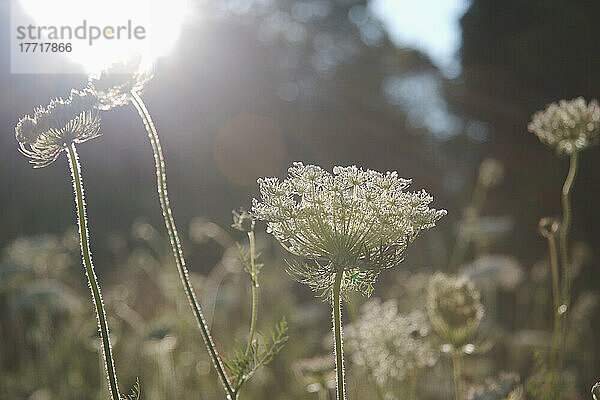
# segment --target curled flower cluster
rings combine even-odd
[[[528,126],[528,130],[533,133],[544,143],[556,149],[557,153],[571,154],[596,144],[600,139],[600,107],[597,101],[593,100],[588,103],[580,97],[569,101],[563,100],[557,103],[552,103],[543,111],[536,112]]]
[[[95,75],[89,77],[88,86],[97,96],[98,100],[97,108],[106,111],[110,109],[128,104],[131,97],[131,92],[138,93],[142,91],[148,81],[152,79],[153,73],[151,68],[144,68],[141,63],[141,57],[132,57],[129,61],[116,63]]]
[[[397,301],[393,300],[382,302],[378,299],[369,300],[363,307],[360,318],[347,329],[346,343],[354,364],[367,368],[376,380],[377,384],[384,386],[393,382],[403,381],[410,377],[414,377],[424,369],[434,366],[439,358],[439,354],[428,339],[431,329],[425,314],[419,311],[414,311],[407,315],[399,314]]]
[[[257,219],[267,222],[268,230],[290,253],[312,260],[314,265],[305,265],[296,270],[301,281],[326,294],[332,287],[333,277],[337,271],[345,271],[343,289],[353,288],[369,295],[379,273],[384,269],[393,267],[401,261],[407,245],[414,240],[421,231],[431,228],[447,211],[428,208],[434,198],[424,191],[416,192],[405,191],[412,181],[398,177],[396,172],[383,173],[354,167],[334,167],[332,174],[317,166],[295,163],[288,169],[288,176],[283,182],[276,178],[263,178],[258,180],[262,201],[253,198],[253,213]]]
[[[458,278],[449,276],[442,273],[435,273],[430,280],[428,289],[427,308],[430,320],[435,329],[442,338],[458,349],[469,343],[473,338],[484,315],[484,309],[480,301],[480,294],[471,281],[463,277]]]
[[[33,115],[26,115],[19,121],[15,129],[20,151],[29,158],[31,163],[37,168],[48,166],[56,160],[62,151],[72,144],[81,143],[99,136],[100,122],[98,114],[94,109],[97,99],[92,91],[86,89],[82,91],[72,90],[68,99],[54,98],[46,108],[40,107],[35,109]]]

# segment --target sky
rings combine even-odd
[[[371,0],[369,7],[376,17],[380,19],[386,28],[392,41],[399,47],[410,47],[418,49],[429,56],[433,62],[447,78],[457,77],[461,72],[458,54],[461,42],[461,32],[459,21],[469,5],[469,0]]]

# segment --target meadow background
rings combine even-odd
[[[250,290],[232,244],[245,238],[231,229],[231,209],[249,205],[257,194],[256,177],[283,176],[291,162],[299,160],[329,169],[334,165],[357,165],[382,171],[393,170],[414,180],[413,189],[425,188],[436,197],[435,206],[449,210],[437,229],[420,237],[401,267],[385,272],[373,295],[411,305],[425,276],[435,270],[455,272],[461,268],[448,263],[478,180],[480,163],[492,157],[505,167],[502,181],[490,189],[473,229],[475,241],[468,244],[461,265],[489,254],[509,256],[521,272],[515,283],[503,288],[496,276],[480,284],[489,284],[482,298],[488,314],[483,330],[494,346],[484,355],[476,356],[466,367],[470,382],[506,371],[517,371],[524,380],[534,367],[534,351],[545,343],[552,322],[546,243],[537,231],[539,218],[560,213],[560,190],[568,164],[526,131],[531,113],[560,98],[596,97],[600,91],[600,4],[562,1],[474,0],[461,5],[454,15],[458,44],[435,38],[446,34],[437,18],[448,2],[429,0],[417,19],[379,19],[375,11],[384,1],[227,1],[198,1],[173,53],[159,60],[155,75],[143,95],[161,134],[168,167],[170,195],[191,271],[207,315],[217,314],[212,327],[219,346],[225,353],[246,338]],[[95,324],[76,243],[71,189],[64,157],[45,170],[33,170],[16,148],[13,129],[18,119],[32,108],[85,83],[85,75],[10,75],[8,56],[9,23],[0,24],[0,388],[0,398],[43,400],[59,398],[100,399],[103,381],[94,338]],[[102,138],[81,148],[96,267],[105,295],[123,388],[140,376],[145,398],[211,399],[223,398],[180,289],[161,220],[146,134],[132,106],[102,116]],[[297,361],[328,354],[330,306],[315,300],[309,289],[293,282],[284,271],[284,255],[258,223],[258,241],[264,261],[260,325],[270,327],[284,314],[290,325],[289,343],[275,361],[247,385],[245,399],[317,398],[305,389],[318,378],[306,375]],[[573,193],[574,219],[572,236],[579,267],[572,292],[581,309],[567,365],[574,382],[573,400],[589,398],[589,388],[600,376],[599,254],[600,222],[599,208],[600,148],[585,151]],[[359,373],[349,382],[352,398],[368,398],[369,383]],[[411,38],[393,27],[409,21],[426,37]],[[437,392],[421,394],[424,399],[447,398],[442,379]],[[398,1],[392,12],[411,14],[412,2]],[[0,19],[8,21],[8,1],[0,4]],[[358,310],[364,299],[355,297],[350,308]]]

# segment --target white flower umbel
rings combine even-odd
[[[108,383],[108,387],[112,400],[120,400],[122,397],[119,391],[115,364],[113,358],[108,325],[100,288],[93,264],[89,241],[83,183],[80,165],[75,145],[99,136],[100,120],[93,107],[96,102],[95,96],[88,90],[83,91],[72,91],[70,96],[67,100],[59,99],[53,100],[47,108],[37,108],[32,116],[26,116],[20,120],[16,127],[16,136],[21,152],[30,158],[30,162],[37,168],[46,166],[55,161],[62,151],[66,152],[72,174],[74,194],[79,231],[79,238],[83,264],[94,304],[98,325],[105,370]]]
[[[233,387],[225,371],[225,367],[213,341],[209,328],[206,322],[195,292],[190,280],[179,235],[171,208],[168,194],[167,183],[166,164],[157,130],[149,112],[140,95],[146,84],[153,77],[152,70],[141,67],[140,58],[135,57],[127,62],[117,63],[97,75],[89,77],[88,86],[98,97],[97,108],[101,110],[110,110],[116,107],[132,103],[135,107],[146,129],[153,153],[157,180],[157,188],[164,221],[169,237],[171,248],[182,284],[208,352],[228,398],[232,400],[236,399],[238,394]]]
[[[425,313],[418,311],[414,311],[408,314],[399,314],[397,300],[388,300],[383,302],[379,299],[374,299],[367,302],[362,308],[360,316],[347,330],[347,345],[354,363],[366,369],[373,377],[376,383],[384,389],[396,382],[407,383],[411,381],[415,381],[424,370],[435,365],[439,356],[438,352],[429,339],[431,332],[431,327]]]
[[[268,231],[291,253],[312,261],[300,267],[301,281],[322,292],[325,297],[330,297],[333,289],[334,276],[338,272],[345,272],[341,290],[354,289],[369,295],[380,272],[401,262],[407,245],[414,240],[421,231],[431,228],[447,211],[428,208],[434,198],[424,191],[410,192],[406,190],[412,181],[398,177],[396,172],[383,173],[354,167],[334,167],[332,174],[317,166],[295,163],[288,169],[288,177],[281,182],[276,178],[263,178],[258,180],[262,200],[253,199],[253,212],[258,219],[267,222]]]
[[[368,295],[372,292],[374,283],[382,270],[395,266],[402,260],[406,247],[424,230],[431,228],[447,211],[428,208],[433,199],[426,191],[414,192],[406,191],[411,181],[399,177],[396,172],[381,173],[373,170],[364,170],[355,166],[333,168],[333,175],[317,166],[295,163],[288,169],[288,177],[281,182],[276,178],[263,178],[258,180],[262,200],[253,199],[253,212],[256,218],[266,222],[268,229],[287,251],[308,260],[305,264],[293,266],[291,270],[298,279],[331,300],[333,309],[334,351],[336,359],[337,400],[345,399],[345,394],[341,321],[341,295],[350,288]]]
[[[544,143],[554,148],[558,153],[571,154],[597,144],[600,139],[600,107],[595,99],[588,103],[581,97],[569,101],[564,100],[548,105],[545,110],[536,112],[528,126],[528,130],[533,133]]]

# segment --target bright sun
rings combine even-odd
[[[114,62],[127,59],[136,53],[141,54],[145,64],[153,63],[158,57],[168,54],[173,48],[179,36],[183,23],[190,13],[189,0],[24,0],[17,0],[27,14],[29,14],[37,25],[68,26],[74,28],[81,25],[85,19],[87,27],[92,25],[107,28],[107,34],[114,36],[119,26],[141,26],[145,35],[143,40],[127,40],[127,30],[122,30],[124,38],[107,40],[103,38],[94,41],[92,46],[78,44],[77,50],[66,54],[74,63],[78,64],[88,73],[93,73]]]

